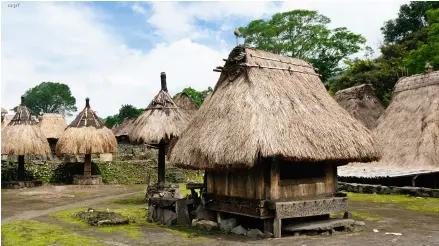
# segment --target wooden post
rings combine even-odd
[[[274,218],[273,227],[273,237],[275,238],[279,238],[281,237],[282,223],[280,218]]]
[[[268,219],[264,219],[264,232],[266,231],[272,233],[273,233],[273,230],[274,220],[270,218]]]
[[[84,178],[91,178],[91,154],[85,154],[84,163]]]
[[[24,163],[25,163],[24,159],[24,155],[19,155],[18,158],[18,181],[24,181],[25,171]]]
[[[165,144],[162,140],[159,144],[158,163],[158,184],[160,185],[164,185],[165,183]]]

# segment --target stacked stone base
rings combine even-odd
[[[78,185],[98,185],[103,184],[102,177],[99,175],[93,175],[90,177],[86,177],[82,175],[75,175],[73,179],[73,184]]]

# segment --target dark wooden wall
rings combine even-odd
[[[336,169],[334,165],[330,163],[320,163],[324,166],[325,172],[325,176],[321,178],[307,179],[280,180],[279,169],[279,162],[272,159],[265,159],[260,162],[250,169],[244,169],[229,171],[206,171],[207,191],[216,195],[233,197],[237,197],[255,200],[273,200],[294,198],[301,199],[309,197],[331,197],[336,190]]]

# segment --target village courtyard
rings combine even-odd
[[[2,190],[2,246],[23,245],[73,245],[113,245],[117,246],[136,245],[297,245],[301,246],[326,245],[389,245],[411,246],[416,245],[435,246],[439,245],[439,229],[436,224],[439,219],[439,202],[433,198],[408,197],[400,195],[382,195],[349,193],[349,210],[355,219],[365,222],[365,226],[359,232],[338,232],[333,235],[322,234],[297,236],[291,235],[285,235],[281,238],[262,239],[226,234],[219,231],[208,232],[196,229],[190,226],[174,226],[168,227],[146,221],[145,185],[117,185],[83,186],[66,185],[31,188],[16,190]],[[124,225],[109,227],[92,227],[71,215],[77,212],[89,209],[87,208],[115,211],[126,215],[135,217],[135,222],[129,225]]]

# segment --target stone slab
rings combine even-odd
[[[335,228],[345,227],[349,227],[353,225],[355,221],[352,219],[328,219],[330,220],[313,221],[309,222],[305,222],[287,225],[284,226],[283,231],[295,232],[308,231],[324,231],[331,230]]]
[[[332,198],[311,200],[297,201],[279,202],[275,202],[276,217],[281,219],[286,218],[294,218],[312,216],[323,215],[338,212],[346,212],[348,209],[348,202],[347,198],[343,197],[334,197]]]

